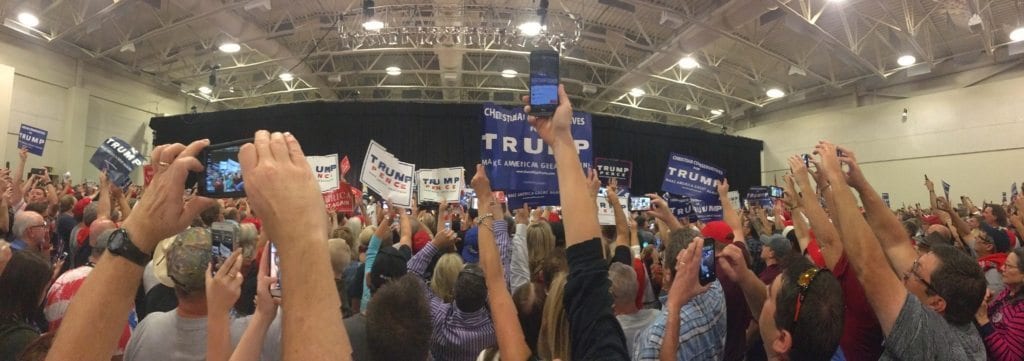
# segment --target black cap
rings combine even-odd
[[[371,290],[375,290],[379,288],[389,281],[404,276],[407,272],[407,263],[409,259],[401,252],[392,247],[382,247],[378,252],[370,273],[370,284]]]

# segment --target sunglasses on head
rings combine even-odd
[[[831,272],[827,269],[821,269],[816,267],[812,267],[805,271],[797,278],[796,282],[799,289],[799,293],[794,314],[793,322],[796,324],[799,318],[802,305],[812,283],[822,272]]]

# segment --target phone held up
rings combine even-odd
[[[535,50],[530,52],[530,114],[536,116],[548,116],[552,115],[559,104],[558,90],[559,78],[559,55],[556,51],[550,50]]]
[[[699,276],[699,283],[703,286],[713,282],[716,278],[715,240],[708,238],[705,239],[701,249],[701,261]]]
[[[186,183],[186,190],[196,186],[198,195],[211,198],[236,198],[245,196],[243,176],[238,158],[238,154],[242,145],[254,141],[250,138],[207,146],[200,154],[198,158],[204,166],[204,170],[199,173],[190,173]]]
[[[220,221],[221,222],[214,222],[211,226],[211,271],[215,274],[231,254],[233,249],[234,244],[238,238],[240,228],[236,223]]]
[[[270,273],[270,277],[274,277],[278,280],[270,286],[270,294],[274,297],[281,298],[281,280],[279,268],[280,261],[277,252],[276,246],[271,241],[270,250],[266,257],[269,257]]]
[[[645,211],[650,210],[651,206],[651,199],[648,197],[630,197],[630,211]]]

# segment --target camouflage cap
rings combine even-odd
[[[176,288],[188,292],[205,289],[205,273],[210,260],[212,239],[209,229],[198,227],[191,227],[178,234],[166,252],[167,274],[174,282]]]

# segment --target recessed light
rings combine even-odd
[[[695,58],[691,56],[687,56],[679,60],[678,64],[682,69],[689,70],[697,68],[701,65],[699,63]]]
[[[291,73],[286,72],[284,73],[279,74],[279,79],[283,81],[291,81],[295,78],[294,77]]]
[[[517,70],[512,69],[504,69],[506,70],[502,70],[501,75],[502,77],[507,78],[513,78],[517,76],[518,74]]]
[[[897,60],[897,62],[900,66],[904,66],[904,67],[912,65],[916,63],[917,61],[915,56],[911,55],[907,54],[909,55],[904,55],[900,56]]]
[[[1010,32],[1009,37],[1011,41],[1015,42],[1024,40],[1024,27],[1019,27]]]
[[[39,21],[38,17],[31,13],[27,12],[22,12],[17,15],[17,21],[26,26],[34,28],[39,25]]]
[[[208,95],[208,94],[212,93],[212,89],[210,87],[206,86],[202,86],[198,88],[198,90],[200,93]]]
[[[400,68],[396,66],[390,66],[385,69],[387,75],[396,76],[401,74],[402,72],[401,68]]]
[[[531,36],[529,37],[540,35],[541,31],[545,29],[539,22],[533,21],[528,21],[530,22],[525,22],[519,25],[518,28],[522,34],[526,36]]]
[[[364,30],[371,31],[377,31],[381,30],[384,26],[384,23],[379,20],[370,18],[371,19],[367,21],[362,24]]]
[[[771,88],[766,91],[766,95],[770,98],[780,98],[785,96],[786,94],[784,91],[778,88]]]
[[[714,109],[710,111],[710,114],[714,116],[719,116],[723,114],[723,110],[719,109]]]
[[[641,97],[645,95],[646,93],[643,89],[639,88],[634,88],[630,90],[628,94],[634,97]]]
[[[241,48],[240,44],[233,42],[226,42],[221,44],[218,48],[221,52],[228,53],[233,53],[237,52],[241,50]]]

